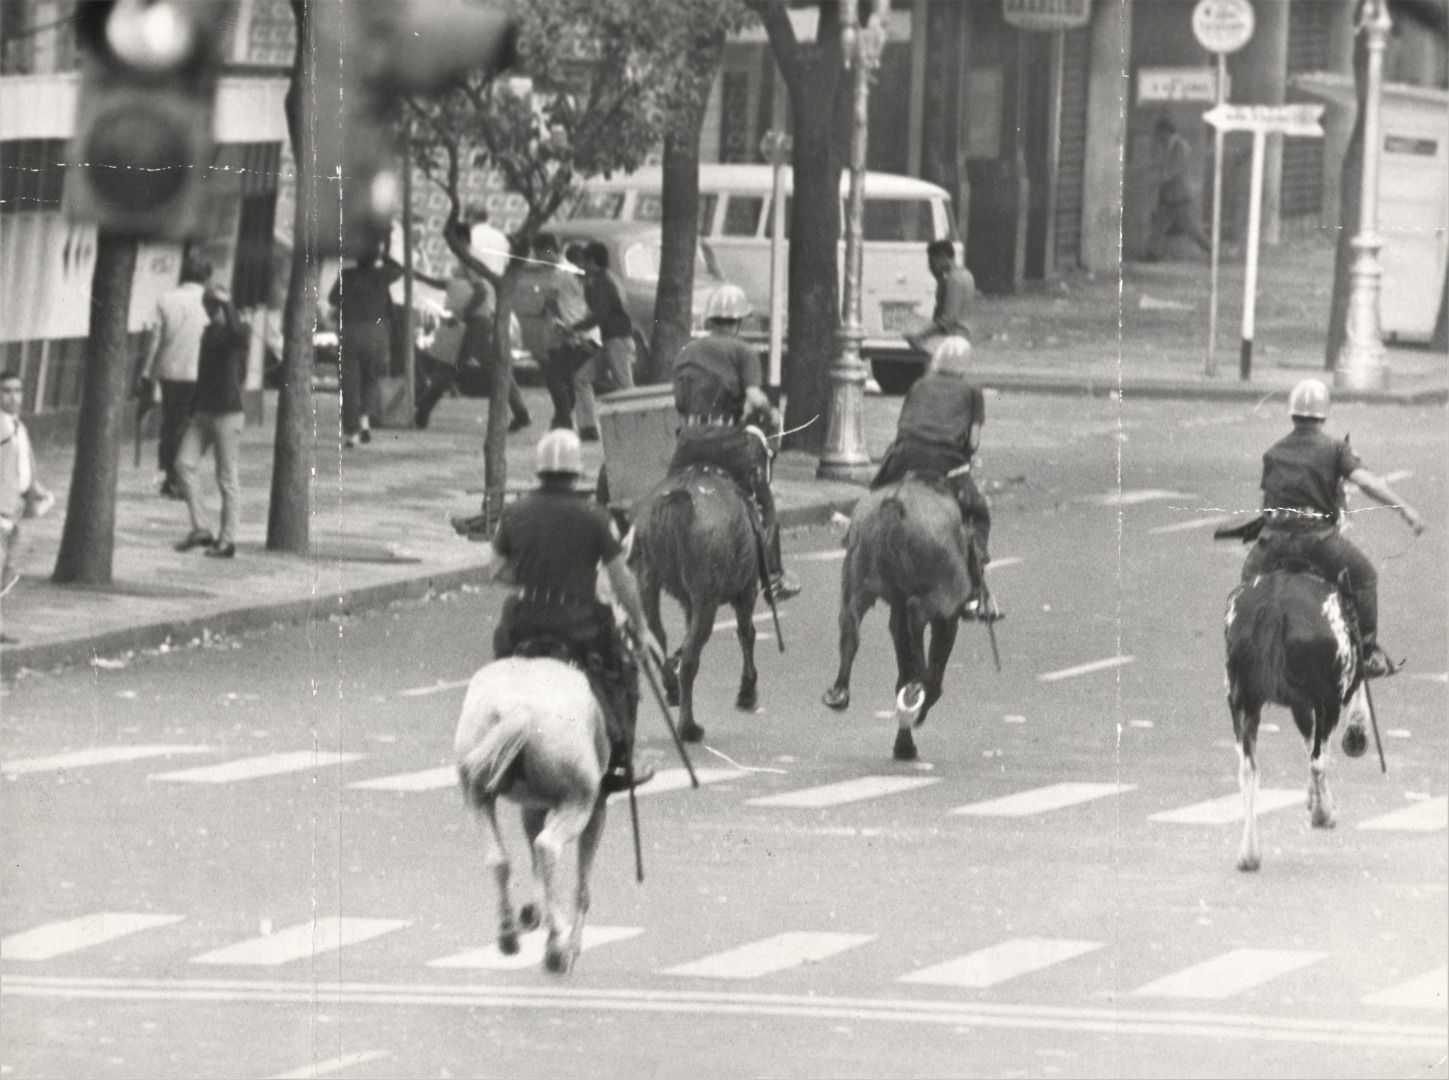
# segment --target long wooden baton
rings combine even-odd
[[[785,649],[778,615],[778,611],[769,579],[768,564],[765,556],[763,530],[756,530],[757,569],[762,586],[762,590],[771,613],[779,653],[784,653]]]
[[[697,789],[700,785],[686,750],[673,721],[666,701],[654,672],[650,665],[650,657],[646,648],[636,648],[635,652],[637,661],[644,672],[681,759],[689,775],[692,787]]]
[[[628,799],[631,817],[636,863],[636,883],[644,883],[644,873],[642,861],[642,850],[632,758],[626,766],[626,777],[629,785],[628,790]]]
[[[981,619],[986,625],[994,661],[995,669],[998,674],[1002,671],[998,644],[994,628],[993,605],[990,591],[985,582],[984,567],[981,572]]]
[[[1365,677],[1363,681],[1365,696],[1368,708],[1376,748],[1381,766],[1381,773],[1387,773],[1386,764],[1376,717],[1376,711],[1374,706],[1370,688],[1370,680]]]

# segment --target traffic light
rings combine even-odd
[[[65,190],[65,208],[71,219],[95,223],[112,232],[148,238],[185,239],[197,226],[208,169],[212,163],[214,98],[221,61],[221,34],[231,0],[81,0],[76,15],[82,74],[74,132],[71,138]]]

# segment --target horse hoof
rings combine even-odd
[[[742,685],[738,694],[735,705],[738,710],[752,712],[756,707],[758,699],[757,688],[753,685],[746,686]]]
[[[1311,819],[1312,828],[1330,830],[1336,827],[1336,818],[1332,813],[1320,810],[1314,812]]]
[[[568,973],[572,968],[573,957],[568,951],[554,947],[549,947],[545,949],[544,965],[546,970],[553,974],[563,975]]]
[[[519,910],[519,922],[525,931],[531,931],[538,928],[541,923],[541,910],[533,903],[526,903]]]
[[[698,743],[703,741],[705,733],[703,728],[691,721],[681,725],[680,733],[681,737],[685,742]]]
[[[1261,860],[1259,855],[1255,854],[1244,854],[1239,856],[1236,866],[1239,871],[1248,872],[1257,872],[1260,868]]]
[[[497,942],[500,953],[507,955],[515,955],[519,952],[520,946],[518,934],[512,930],[498,934]]]
[[[917,759],[917,749],[908,730],[899,730],[893,749],[893,759],[900,761],[913,761]]]
[[[1351,725],[1345,731],[1342,741],[1342,751],[1348,758],[1358,758],[1365,754],[1367,747],[1367,743],[1363,727],[1356,725]]]
[[[825,705],[835,711],[845,711],[850,705],[850,693],[848,689],[832,687],[824,693],[822,700]]]

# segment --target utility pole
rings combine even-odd
[[[865,443],[863,409],[867,368],[861,356],[862,328],[862,283],[864,195],[870,78],[879,64],[885,39],[884,20],[889,0],[873,0],[873,10],[867,27],[860,27],[857,4],[850,0],[840,6],[846,58],[854,64],[853,104],[849,194],[847,203],[844,296],[839,352],[829,371],[830,395],[825,443],[816,475],[823,479],[867,481],[872,465]]]

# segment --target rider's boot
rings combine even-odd
[[[654,777],[654,768],[647,766],[637,770],[632,763],[632,744],[637,701],[617,679],[602,679],[598,695],[605,711],[607,731],[610,743],[610,755],[601,784],[603,794],[611,794],[637,788]]]
[[[621,742],[611,743],[610,760],[601,783],[601,791],[606,795],[625,791],[642,786],[654,777],[655,771],[652,766],[634,767],[631,760],[632,756],[630,749]]]
[[[1394,664],[1384,649],[1375,640],[1365,639],[1363,643],[1363,670],[1365,678],[1373,679],[1391,676],[1399,670],[1398,666]]]
[[[962,619],[975,619],[987,622],[999,621],[1004,618],[1005,614],[996,603],[994,596],[986,589],[984,579],[984,569],[989,559],[979,539],[972,539],[973,564],[971,568],[973,585],[961,615]]]
[[[791,598],[801,592],[801,585],[797,579],[783,568],[782,561],[780,531],[778,524],[774,524],[766,531],[765,542],[766,563],[769,576],[769,586],[771,597],[778,602]]]

